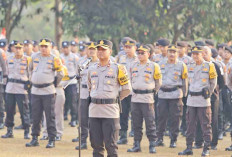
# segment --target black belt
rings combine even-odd
[[[154,93],[156,91],[154,89],[150,90],[137,90],[133,89],[133,92],[136,94],[143,94]]]
[[[162,90],[164,92],[172,92],[177,90],[181,87],[176,87],[172,88],[160,88],[160,90]]]
[[[53,83],[52,81],[52,83],[40,84],[33,84],[31,85],[37,88],[44,88],[49,86],[55,83]]]
[[[118,103],[118,100],[116,99],[101,99],[91,98],[91,102],[95,104],[113,104]]]
[[[202,92],[193,92],[189,91],[189,94],[192,96],[201,96],[202,94]]]
[[[82,84],[82,88],[87,88],[87,85],[86,84]]]
[[[11,78],[6,81],[10,82],[23,84],[25,84],[29,81],[18,80],[20,79],[13,79]]]

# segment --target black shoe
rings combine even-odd
[[[24,139],[30,139],[29,132],[29,128],[26,128],[24,131]]]
[[[64,116],[64,121],[67,121],[68,119],[67,115]]]
[[[211,150],[217,150],[217,145],[211,145]]]
[[[204,147],[201,145],[196,144],[191,148],[196,149],[200,149]]]
[[[12,127],[8,127],[7,129],[7,133],[6,134],[1,136],[1,138],[13,138],[14,137],[13,132],[13,128]]]
[[[204,148],[202,154],[202,156],[209,156],[210,154],[210,152],[208,148]]]
[[[30,143],[26,143],[26,147],[34,147],[39,146],[38,140],[38,136],[33,136],[31,142]]]
[[[87,143],[82,143],[80,148],[81,150],[86,149],[87,149]],[[78,150],[79,150],[79,146],[76,146],[75,149]]]
[[[223,140],[223,132],[220,132],[218,136],[218,140]]]
[[[47,143],[46,148],[54,148],[55,146],[55,138],[49,138],[48,145]]]
[[[42,136],[44,137],[40,138],[40,140],[48,140],[48,136]]]
[[[227,130],[226,128],[226,132],[232,132],[232,126],[230,126]]]
[[[224,150],[227,151],[232,151],[232,145],[228,147]]]
[[[193,152],[191,147],[187,147],[184,151],[178,153],[178,155],[193,155]]]
[[[128,143],[127,136],[127,131],[120,131],[120,138],[118,142],[117,143],[117,144],[122,145],[123,144],[127,144]]]
[[[164,146],[163,140],[162,139],[158,139],[155,143],[156,148],[157,147],[160,146]]]
[[[56,136],[55,141],[61,141],[62,137],[60,136]]]
[[[70,126],[72,127],[76,127],[77,124],[76,121],[72,121],[71,123],[70,121]]]
[[[176,148],[176,141],[172,140],[171,139],[170,146],[168,147],[172,148]]]
[[[150,142],[149,147],[149,153],[153,153],[151,154],[156,153],[155,145],[155,141],[151,141],[153,142]]]
[[[4,129],[4,123],[0,123],[0,129]]]
[[[16,130],[24,129],[22,124],[14,128]]]
[[[132,148],[127,150],[127,152],[141,152],[140,142],[139,141],[135,141],[133,147]]]
[[[72,142],[79,142],[79,137],[72,139]]]
[[[129,132],[129,137],[134,137],[134,131],[133,130]]]
[[[224,138],[226,136],[226,132],[224,130],[223,134]]]

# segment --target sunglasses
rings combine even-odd
[[[47,48],[49,46],[45,45],[42,45],[39,47],[43,48]]]
[[[137,55],[144,55],[146,53],[144,52],[137,52]]]

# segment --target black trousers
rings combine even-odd
[[[226,131],[225,130],[224,123],[225,125],[225,118],[224,109],[225,111],[224,107],[224,103],[222,97],[222,91],[220,91],[219,96],[219,105],[218,120],[218,127],[219,133],[222,132]]]
[[[81,106],[80,104],[81,120],[81,141],[82,143],[86,143],[87,137],[88,137],[89,127],[89,114],[88,116],[89,110],[90,98],[86,99],[82,99],[80,100]]]
[[[55,105],[55,101],[56,97],[55,94],[47,95],[37,95],[31,94],[32,113],[33,122],[32,131],[32,136],[40,136],[41,126],[41,125],[43,114],[44,111],[45,113],[47,128],[48,136],[49,138],[53,138],[56,137],[56,132],[55,113],[55,108],[54,110]]]
[[[183,100],[183,113],[181,125],[182,132],[185,132],[187,127],[186,124],[186,116],[187,104],[186,106],[187,102],[187,97],[183,97],[182,102]]]
[[[64,91],[65,91],[65,99],[66,97],[65,102],[64,110],[64,114],[66,117],[70,108],[71,114],[71,121],[75,121],[78,120],[78,109],[77,94],[77,88],[76,84],[72,84],[68,86],[67,87]]]
[[[120,119],[121,131],[127,131],[128,129],[128,121],[129,113],[131,109],[131,95],[129,95],[129,96],[125,98],[121,101],[122,109],[122,113],[120,113]]]
[[[143,119],[145,119],[146,130],[146,134],[150,142],[151,141],[155,141],[157,136],[156,135],[155,115],[154,108],[154,104],[144,103],[136,103],[132,102],[131,109],[132,107],[131,115],[132,113],[132,119],[134,130],[134,141],[141,141],[142,139],[143,131],[142,133],[143,127]]]
[[[212,121],[211,125],[212,127],[212,138],[211,145],[213,146],[217,146],[218,142],[218,132],[219,134],[218,125],[218,121],[219,105],[219,98],[214,95],[212,95],[211,98],[211,109],[212,113],[211,117]],[[201,126],[199,120],[198,121],[196,132],[196,136],[195,141],[196,145],[201,145],[203,144],[203,140]]]
[[[30,119],[29,112],[28,99],[28,95],[26,94],[12,94],[6,93],[6,119],[5,123],[6,127],[13,127],[14,125],[14,117],[16,110],[16,104],[17,102],[18,106],[22,122],[24,129],[30,127]]]
[[[120,118],[89,118],[90,122],[90,137],[91,145],[93,149],[93,157],[104,157],[104,145],[107,151],[108,157],[117,157],[118,155],[118,151],[117,153],[118,148],[117,144],[119,133],[120,126],[119,119]]]
[[[211,142],[212,135],[211,120],[211,107],[194,107],[188,106],[187,109],[186,118],[187,124],[186,141],[187,146],[192,146],[192,144],[194,140],[196,131],[197,121],[199,118],[201,129],[202,127],[203,134],[203,138],[206,144],[209,145]]]
[[[5,110],[4,99],[4,89],[3,85],[0,85],[0,123],[3,123],[4,121],[4,114]]]

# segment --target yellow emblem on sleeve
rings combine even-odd
[[[217,73],[215,67],[213,63],[209,63],[209,67],[210,65],[209,70],[209,78],[212,79],[216,78],[217,77]]]
[[[129,83],[129,81],[126,69],[125,68],[123,65],[118,65],[118,80],[120,85],[124,85]]]
[[[157,63],[153,63],[155,64],[155,68],[153,69],[155,69],[154,74],[154,79],[156,79],[157,80],[162,78],[162,77],[159,65]]]
[[[187,67],[185,63],[183,63],[183,70],[182,75],[182,79],[184,79],[188,78],[188,71]]]

